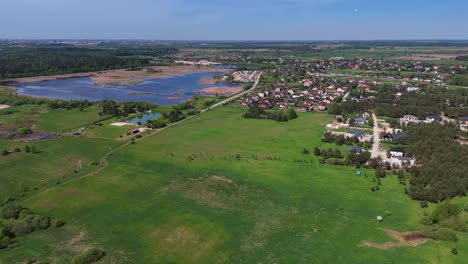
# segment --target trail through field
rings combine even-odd
[[[372,247],[385,250],[393,247],[412,246],[417,246],[421,245],[425,243],[429,240],[422,232],[418,231],[398,232],[393,230],[385,229],[381,229],[384,231],[391,237],[397,241],[392,241],[380,244],[367,241],[362,241],[361,244],[365,246]]]

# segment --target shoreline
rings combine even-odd
[[[212,95],[230,95],[240,93],[243,89],[242,85],[237,87],[213,87],[205,88],[199,91],[200,93]]]
[[[0,82],[21,82],[26,83],[75,78],[89,77],[93,82],[93,84],[98,86],[109,85],[126,86],[133,85],[144,82],[147,79],[155,78],[153,79],[163,78],[196,72],[228,72],[232,69],[224,69],[209,67],[204,67],[181,65],[183,66],[176,65],[178,66],[155,66],[143,67],[139,70],[120,69],[112,70],[91,72],[75,73],[56,75],[39,76],[15,78],[0,80]],[[155,72],[148,72],[149,69],[158,70]]]

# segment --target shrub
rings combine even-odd
[[[453,217],[457,217],[461,214],[461,209],[455,204],[454,204],[449,201],[445,201],[437,205],[437,207],[432,211],[431,215],[431,219],[434,223]]]
[[[63,221],[58,219],[55,219],[51,221],[51,225],[56,228],[60,227],[66,224],[67,223]]]
[[[50,218],[45,216],[40,216],[36,215],[32,220],[30,223],[31,227],[35,230],[40,230],[47,229],[50,225]]]
[[[7,236],[0,236],[0,249],[6,248],[11,242],[11,238]]]
[[[439,228],[439,229],[428,231],[427,231],[424,233],[426,236],[431,238],[437,240],[452,242],[456,242],[458,239],[455,233],[451,230],[447,228]]]
[[[428,206],[427,201],[421,201],[420,203],[420,207],[423,208],[427,208]]]
[[[86,264],[93,263],[99,260],[103,257],[104,257],[105,253],[103,250],[94,248],[92,248],[87,250],[81,254],[74,257],[73,258],[71,263],[74,264]]]
[[[310,153],[308,149],[304,148],[302,151],[302,154],[309,154]]]
[[[451,218],[445,219],[439,222],[439,223],[441,227],[445,227],[456,231],[467,232],[468,230],[468,223],[465,219],[457,217],[453,217]]]
[[[0,218],[7,219],[18,219],[20,213],[23,209],[24,208],[19,205],[15,205],[11,204],[4,206],[0,211]]]
[[[17,237],[26,235],[34,231],[33,227],[27,223],[22,221],[17,221],[12,228],[11,232]]]
[[[3,150],[2,152],[2,156],[7,156],[9,154],[8,150]]]
[[[425,216],[421,218],[419,222],[421,223],[419,224],[427,225],[431,225],[432,223],[431,219],[429,217]]]
[[[17,133],[21,135],[26,135],[32,133],[32,131],[28,128],[20,127],[22,128],[18,128],[17,131]]]
[[[27,216],[32,214],[31,213],[28,209],[23,209],[19,214],[19,219],[23,219],[27,217]]]
[[[451,251],[452,254],[457,255],[458,254],[458,250],[456,248],[452,248]]]

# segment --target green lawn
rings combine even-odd
[[[90,139],[66,137],[54,140],[29,142],[28,146],[35,146],[39,153],[35,154],[25,152],[24,148],[26,144],[22,142],[0,141],[0,150],[12,150],[19,147],[21,151],[12,153],[7,156],[0,156],[0,170],[1,174],[0,195],[0,199],[4,199],[7,196],[17,196],[17,193],[26,188],[46,188],[51,184],[55,184],[57,178],[62,181],[82,175],[97,168],[90,165],[93,161],[97,161],[109,150],[109,146],[116,147],[119,143],[113,141],[98,139]],[[74,171],[78,164],[81,159],[83,170],[76,174]]]
[[[102,110],[97,106],[86,107],[81,111],[78,109],[51,109],[44,105],[22,105],[20,106],[13,106],[6,109],[0,110],[0,124],[4,124],[9,126],[22,127],[28,127],[35,125],[40,130],[52,132],[63,132],[72,130],[91,124],[96,121],[104,119],[109,116],[100,116],[98,113]]]
[[[283,123],[270,120],[243,119],[240,114],[246,110],[232,105],[211,110],[184,123],[170,128],[118,151],[109,158],[109,167],[94,176],[73,179],[47,190],[25,198],[21,203],[36,212],[68,221],[63,229],[53,229],[34,233],[19,240],[16,248],[0,251],[0,263],[10,263],[31,259],[51,262],[62,262],[90,245],[104,248],[108,252],[102,263],[429,263],[463,263],[468,251],[468,236],[460,233],[458,243],[437,243],[430,241],[418,247],[396,247],[385,250],[360,246],[363,240],[380,243],[393,240],[378,228],[394,229],[398,231],[421,230],[425,228],[418,223],[423,211],[418,204],[403,193],[403,186],[393,177],[383,178],[380,192],[371,192],[373,171],[363,170],[363,176],[357,177],[355,168],[320,165],[312,154],[300,154],[304,147],[311,149],[319,145],[324,125],[332,120],[332,116],[318,113],[299,113],[299,118]],[[457,247],[460,252],[457,256],[450,254],[451,247]],[[376,215],[383,215],[385,219],[382,223],[376,221]],[[93,147],[82,147],[92,152]]]

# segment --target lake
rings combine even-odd
[[[210,78],[216,75],[224,75],[226,72],[196,72],[162,78],[150,78],[141,83],[127,86],[116,86],[111,88],[105,85],[100,86],[94,85],[93,81],[88,77],[73,78],[53,80],[38,82],[16,82],[9,84],[13,87],[17,89],[18,94],[65,100],[83,100],[96,101],[105,100],[128,101],[141,101],[154,103],[160,105],[173,105],[187,100],[199,93],[200,90],[211,87],[237,87],[240,85],[226,82],[221,82],[214,84],[199,84],[200,78]]]

